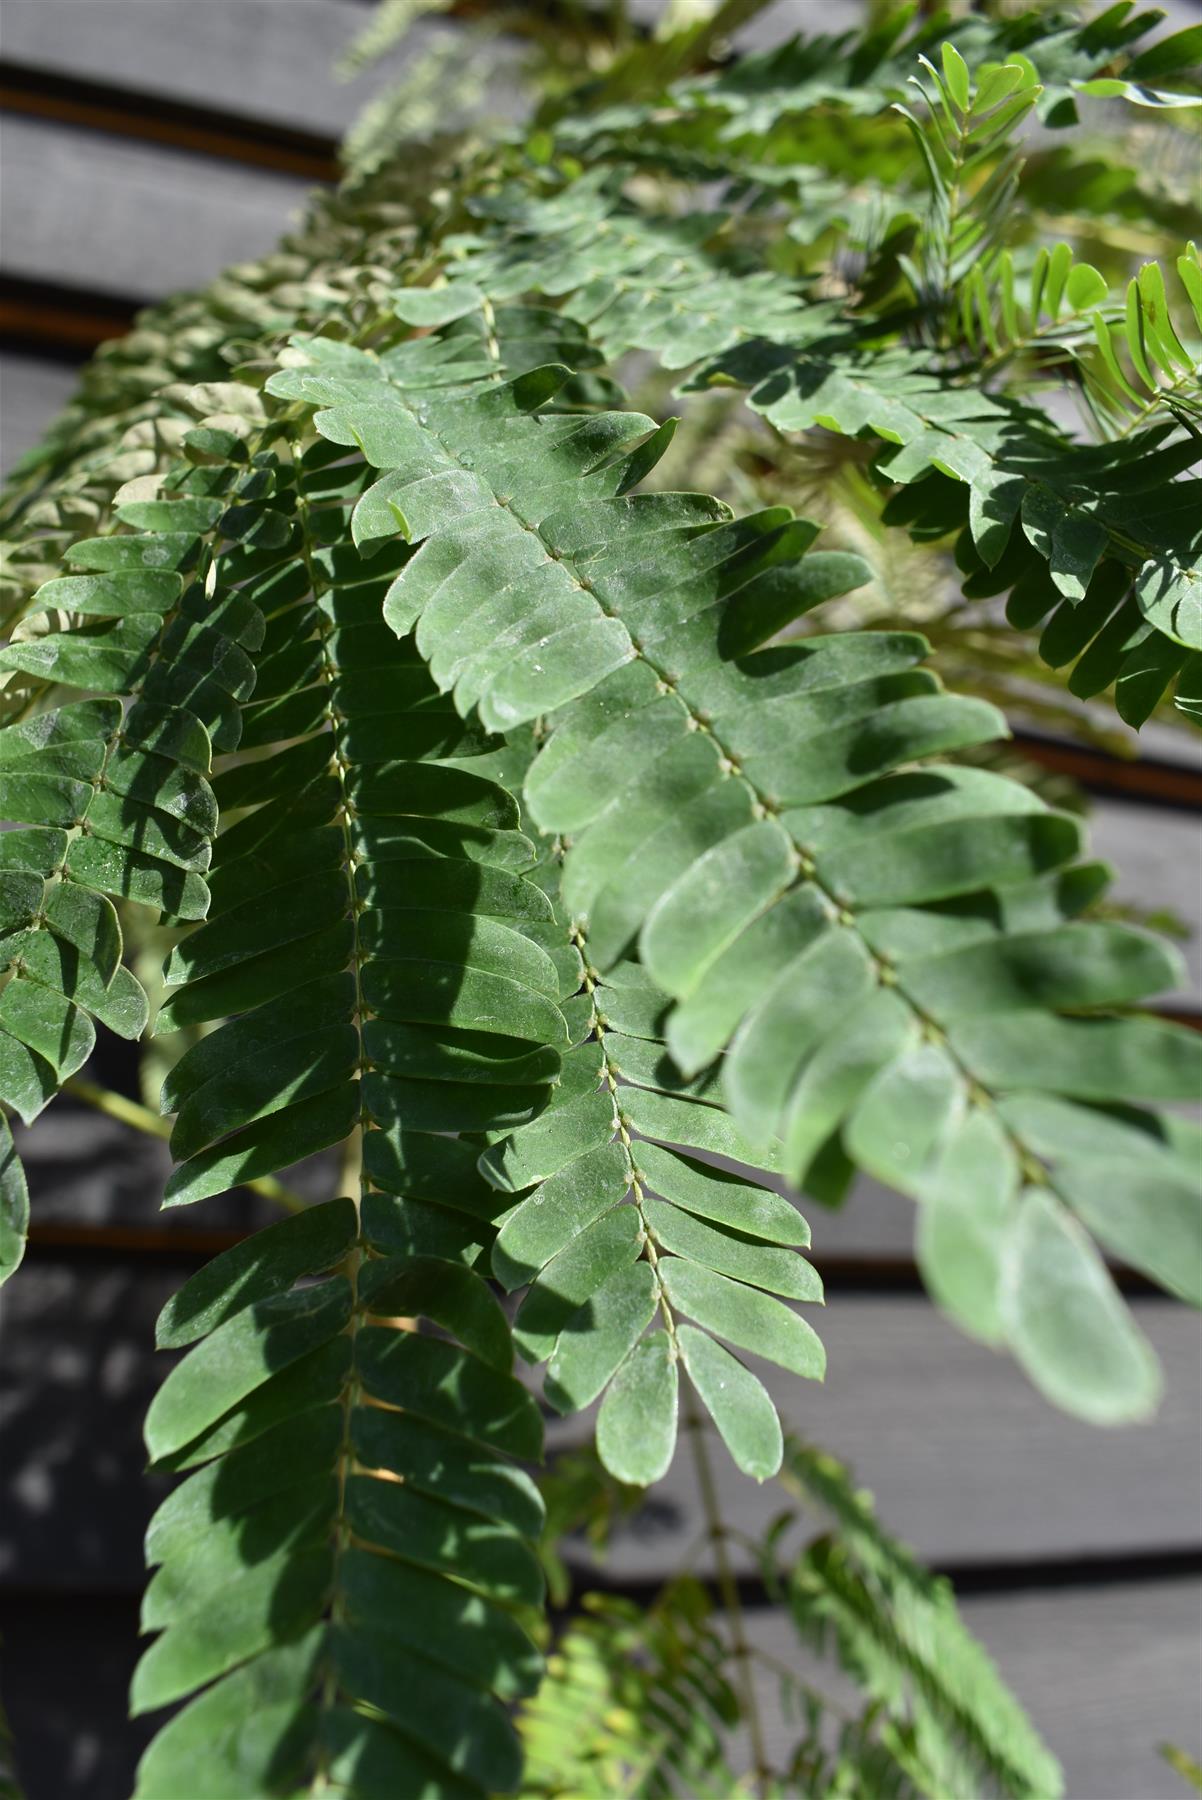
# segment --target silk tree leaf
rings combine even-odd
[[[154,856],[145,855],[127,845],[115,845],[98,836],[88,835],[73,839],[66,858],[65,872],[76,880],[106,894],[126,899],[183,920],[198,920],[204,918],[209,906],[209,893],[201,875]]]
[[[1023,814],[930,825],[893,834],[886,838],[834,847],[822,860],[823,878],[836,894],[852,905],[877,907],[925,903],[1029,878],[1068,862],[1080,847],[1080,825],[1063,814]]]
[[[774,1405],[760,1381],[714,1339],[689,1324],[678,1325],[677,1336],[688,1374],[740,1471],[761,1482],[779,1473],[783,1455],[782,1433]]]
[[[410,1411],[434,1424],[457,1417],[476,1440],[516,1456],[537,1459],[542,1451],[542,1425],[534,1400],[516,1380],[446,1342],[372,1325],[358,1330],[355,1350],[356,1364],[368,1392],[375,1398]]]
[[[211,1033],[195,1041],[166,1073],[159,1102],[163,1112],[180,1112],[182,1107],[243,1060],[259,1057],[276,1045],[309,1034],[318,1018],[334,1024],[350,1019],[355,1009],[355,982],[349,969],[298,987],[263,1006],[249,1010],[225,1026],[221,1034]]]
[[[1144,1160],[1131,1164],[1103,1157],[1066,1161],[1055,1166],[1056,1191],[1113,1255],[1147,1274],[1165,1288],[1195,1306],[1202,1307],[1202,1211],[1198,1205],[1197,1184],[1188,1168],[1150,1155]]]
[[[35,882],[21,879],[32,875],[47,878],[61,867],[69,840],[65,831],[51,828],[12,828],[5,831],[0,842],[0,921],[6,931],[14,923],[31,921],[40,906],[43,891]]]
[[[1001,1317],[1010,1347],[1035,1384],[1056,1404],[1096,1424],[1113,1425],[1147,1417],[1156,1409],[1162,1383],[1155,1355],[1135,1324],[1095,1249],[1082,1229],[1052,1196],[1035,1188],[1023,1195],[1016,1229],[1011,1235],[1001,1278]]]
[[[482,1790],[472,1779],[460,1779],[442,1762],[383,1718],[335,1706],[327,1711],[321,1723],[321,1753],[332,1778],[343,1784],[348,1791],[363,1794],[365,1800],[388,1800],[397,1793],[412,1794],[416,1800],[471,1800],[477,1800]]]
[[[0,1028],[30,1047],[48,1062],[61,1082],[80,1068],[90,1055],[95,1042],[95,1032],[86,1014],[62,995],[36,981],[18,977],[7,982],[0,994]]]
[[[340,1573],[351,1617],[394,1637],[483,1689],[491,1688],[504,1698],[515,1698],[534,1690],[542,1673],[542,1659],[512,1614],[459,1584],[433,1579],[414,1566],[401,1566],[391,1560],[352,1547],[345,1552]]]
[[[169,1374],[148,1410],[145,1431],[147,1447],[153,1459],[160,1459],[183,1447],[272,1376],[321,1346],[342,1329],[350,1316],[351,1294],[347,1282],[333,1278],[314,1288],[259,1299],[218,1326]]]
[[[838,1129],[881,1068],[900,1054],[917,1033],[912,1016],[900,997],[884,988],[874,988],[835,1025],[804,1066],[796,1082],[786,1114],[782,1163],[790,1178],[801,1181],[834,1131]]]
[[[156,1324],[156,1347],[166,1349],[181,1348],[203,1337],[251,1303],[288,1290],[298,1277],[333,1269],[355,1242],[358,1226],[354,1203],[347,1198],[319,1204],[270,1226],[220,1254],[188,1280],[164,1307]]]
[[[620,1090],[619,1110],[624,1124],[638,1134],[667,1143],[723,1156],[750,1166],[770,1170],[777,1166],[776,1148],[756,1144],[716,1107],[695,1105],[689,1101],[634,1088]]]
[[[314,1471],[333,1471],[342,1434],[342,1419],[338,1407],[326,1406],[299,1413],[227,1457],[199,1469],[173,1488],[156,1510],[146,1531],[147,1564],[164,1564],[207,1539],[213,1527],[249,1519],[263,1502],[314,1479]]]
[[[566,1045],[567,1035],[562,1013],[552,999],[517,980],[487,969],[464,968],[460,962],[416,956],[410,959],[377,956],[365,965],[362,990],[371,1008],[383,1018],[481,1030],[542,1045]]]
[[[810,1243],[810,1228],[790,1202],[771,1190],[754,1185],[742,1178],[655,1144],[640,1142],[632,1152],[641,1183],[687,1212],[731,1228],[735,1231],[770,1243],[804,1247]]]
[[[39,873],[26,873],[21,869],[4,869],[4,873],[0,873],[0,920],[4,920],[4,932],[17,931],[23,925],[29,925],[38,918],[45,893],[45,883]]]
[[[334,870],[297,883],[274,898],[270,916],[266,916],[261,900],[233,907],[185,938],[169,955],[163,977],[169,987],[216,974],[258,954],[310,934],[344,916],[348,908],[345,880]]]
[[[383,1414],[379,1408],[359,1405],[351,1414],[351,1432],[357,1458],[366,1468],[390,1470],[415,1489],[452,1505],[505,1525],[532,1542],[539,1538],[545,1519],[545,1505],[532,1477],[513,1463],[457,1433],[409,1415]]]
[[[390,1552],[431,1571],[452,1574],[487,1597],[499,1601],[537,1606],[542,1599],[543,1581],[537,1558],[527,1544],[512,1531],[480,1516],[409,1489],[408,1485],[351,1475],[345,1501],[346,1517],[358,1540]]]
[[[1015,934],[935,958],[910,962],[903,977],[905,989],[926,1011],[939,1020],[1039,1007],[1080,1009],[1115,1006],[1176,987],[1182,979],[1182,963],[1166,944],[1121,925],[1076,923],[1047,932]]]
[[[667,1044],[684,1072],[694,1073],[725,1047],[750,1006],[764,997],[792,960],[801,954],[830,923],[830,907],[815,887],[805,884],[795,888],[776,905],[769,907],[710,965],[701,984],[670,1012],[666,1026]],[[674,888],[660,904],[670,903]]]
[[[127,694],[149,673],[149,652],[163,624],[158,614],[137,613],[85,630],[46,633],[42,636],[11,642],[0,651],[0,668],[25,672],[41,680],[108,694]]]
[[[260,1049],[247,1057],[230,1060],[229,1066],[188,1097],[180,1108],[171,1137],[172,1154],[182,1162],[237,1130],[268,1118],[302,1099],[322,1094],[357,1071],[360,1054],[359,1035],[349,1023],[326,1026],[305,1034],[297,1034],[272,1049]]]
[[[299,1416],[319,1416],[342,1396],[351,1360],[349,1337],[342,1332],[278,1372],[271,1375],[219,1419],[178,1450],[166,1453],[155,1460],[155,1468],[173,1471],[190,1470],[208,1460],[248,1446],[283,1423]]]
[[[343,1684],[397,1723],[406,1737],[416,1738],[439,1762],[490,1790],[512,1790],[522,1770],[520,1751],[514,1728],[496,1702],[462,1679],[379,1633],[362,1628],[354,1632],[338,1626],[333,1629],[333,1661]]]
[[[596,1430],[598,1452],[605,1467],[620,1481],[645,1488],[664,1477],[671,1463],[676,1445],[678,1381],[675,1353],[665,1330],[657,1330],[639,1341],[619,1367],[606,1392],[598,1416]]]
[[[44,919],[51,932],[77,950],[95,970],[98,978],[105,983],[111,982],[120,963],[122,951],[122,936],[116,913],[110,901],[75,882],[65,880],[48,888],[43,910]]]
[[[353,923],[347,918],[247,960],[244,964],[195,980],[169,996],[156,1017],[155,1035],[189,1025],[220,1019],[242,1007],[252,1010],[322,977],[334,976],[345,969],[353,941]]]
[[[7,1121],[0,1121],[0,1286],[14,1273],[23,1258],[29,1216],[29,1199],[24,1173],[18,1158]]]
[[[822,1380],[825,1370],[825,1354],[819,1339],[807,1324],[780,1301],[676,1256],[660,1259],[659,1274],[671,1305],[704,1329],[802,1376]]]
[[[34,598],[33,610],[60,610],[104,617],[117,617],[132,613],[165,612],[179,599],[183,585],[181,578],[173,572],[140,569],[101,574],[89,574],[61,577],[42,584]]]
[[[996,1115],[977,1109],[960,1118],[920,1181],[921,1202],[916,1239],[918,1260],[931,1296],[970,1334],[997,1345],[1004,1337],[999,1308],[1002,1270],[1016,1210],[1019,1172],[1013,1147]]]
[[[354,1083],[344,1081],[269,1114],[183,1161],[169,1178],[164,1193],[164,1207],[189,1204],[291,1164],[345,1139],[360,1116],[360,1096]],[[323,1071],[322,1082],[330,1079]]]
[[[735,1037],[726,1061],[723,1082],[732,1110],[753,1141],[769,1142],[777,1121],[786,1108],[794,1084],[809,1053],[818,1045],[832,1021],[862,1002],[872,985],[871,965],[860,941],[845,931],[826,931],[782,975],[758,1008],[749,1013]]]
[[[480,1156],[480,1168],[490,1182],[512,1193],[550,1178],[584,1154],[608,1144],[615,1131],[615,1103],[606,1089],[587,1093],[569,1104],[550,1110],[520,1132],[503,1139]]]
[[[27,931],[9,940],[5,948],[33,980],[75,1002],[117,1035],[127,1039],[138,1039],[147,1027],[149,1011],[146,995],[132,973],[119,964],[105,984],[92,963],[84,957],[76,946],[47,931]]]
[[[651,912],[643,929],[641,951],[657,982],[677,998],[685,998],[703,981],[707,968],[762,910],[772,905],[792,884],[799,862],[786,832],[766,819],[732,835],[700,857]]]
[[[528,1282],[584,1230],[623,1199],[630,1185],[629,1157],[620,1143],[610,1141],[585,1152],[540,1184],[505,1218],[492,1253],[492,1268],[498,1279],[510,1291]]]
[[[653,1236],[664,1249],[695,1263],[767,1291],[800,1300],[821,1301],[822,1285],[811,1265],[792,1251],[751,1242],[730,1231],[715,1228],[666,1203],[649,1199],[644,1205],[644,1213]]]
[[[420,1258],[373,1262],[360,1277],[360,1292],[368,1309],[375,1314],[402,1316],[425,1316],[452,1334],[463,1346],[491,1367],[510,1372],[514,1360],[506,1317],[484,1282],[472,1270],[453,1264]]]
[[[46,1059],[7,1031],[0,1031],[0,1099],[13,1108],[25,1124],[31,1124],[53,1097],[58,1086],[54,1068]]]
[[[82,746],[90,743],[102,747],[121,722],[121,704],[115,700],[104,699],[70,703],[7,725],[0,734],[0,766],[8,767],[40,760],[43,753],[72,745]]]
[[[371,1063],[387,1073],[431,1082],[478,1083],[488,1086],[542,1088],[555,1083],[563,1069],[563,1059],[555,1046],[532,1046],[529,1042],[482,1031],[416,1026],[393,1020],[369,1020],[364,1027],[364,1040]]]
[[[316,1734],[316,1716],[308,1698],[320,1664],[325,1628],[316,1627],[298,1639],[265,1652],[204,1691],[161,1730],[139,1762],[135,1791],[138,1800],[147,1800],[203,1779],[207,1786],[202,1800],[229,1800],[233,1794],[260,1791],[269,1783],[302,1782]]]
[[[515,1318],[514,1345],[526,1361],[536,1364],[549,1358],[566,1323],[615,1271],[634,1261],[641,1248],[641,1224],[635,1206],[615,1206],[578,1233],[546,1266],[531,1286]]]
[[[996,1089],[1006,1091],[1039,1090],[1104,1101],[1195,1099],[1202,1079],[1202,1046],[1196,1033],[1151,1019],[1080,1019],[1039,1017],[1038,1030],[1030,1013],[1015,1012],[995,1019],[965,1020],[951,1029],[950,1040],[975,1076]]]
[[[237,1578],[210,1592],[195,1610],[168,1627],[142,1656],[131,1683],[130,1710],[135,1717],[178,1699],[253,1656],[295,1636],[313,1624],[321,1612],[332,1569],[333,1551],[323,1547],[298,1554],[295,1550],[239,1572]]]
[[[577,1411],[591,1402],[603,1390],[652,1319],[658,1304],[658,1289],[654,1273],[647,1262],[640,1261],[612,1273],[564,1324],[549,1362],[545,1392],[548,1400],[561,1412]]]
[[[905,1192],[912,1193],[957,1122],[964,1103],[963,1086],[957,1068],[945,1050],[932,1043],[918,1043],[904,1050],[873,1079],[852,1112],[844,1132],[850,1153],[861,1166]]]

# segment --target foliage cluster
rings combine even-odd
[[[968,1332],[1010,1352],[1053,1403],[1105,1425],[1148,1415],[1160,1376],[1102,1252],[1198,1303],[1197,1131],[1162,1105],[1198,1092],[1197,1038],[1136,1006],[1178,981],[1168,946],[1105,915],[1106,869],[1083,858],[1080,821],[998,766],[1003,704],[1063,718],[1048,670],[1131,725],[1202,706],[1197,455],[1202,274],[1195,248],[1131,271],[1132,219],[1171,239],[1186,211],[1168,163],[1053,140],[1085,107],[1134,105],[1172,140],[1191,132],[1196,31],[1138,48],[1154,20],[1122,1],[1096,20],[888,15],[859,38],[807,40],[696,72],[733,13],[619,50],[583,89],[552,84],[532,125],[369,156],[275,255],[154,310],[87,370],[78,398],[9,488],[0,756],[9,829],[0,838],[0,1100],[28,1124],[87,1061],[99,1025],[168,1044],[161,1112],[172,1117],[169,1206],[256,1184],[293,1210],[195,1275],[162,1314],[159,1345],[180,1352],[146,1420],[152,1465],[186,1475],[152,1521],[137,1711],[183,1701],[143,1759],[136,1800],[253,1795],[733,1794],[729,1734],[749,1727],[759,1794],[1058,1793],[1059,1775],[934,1581],[881,1534],[836,1467],[786,1441],[768,1390],[739,1352],[821,1379],[810,1232],[785,1187],[837,1205],[863,1170],[918,1202],[917,1255],[934,1298]],[[697,1582],[673,1582],[648,1616],[601,1601],[561,1639],[540,1685],[543,1413],[514,1358],[544,1369],[544,1411],[598,1409],[595,1442],[608,1477],[642,1489],[665,1474],[694,1393],[741,1470],[794,1484],[834,1525],[782,1570],[774,1533],[763,1564],[808,1639],[837,1649],[867,1698],[834,1744],[812,1695],[786,1767],[767,1758],[724,1537],[715,1527],[726,1631]],[[6,1126],[0,1271],[19,1264],[28,1200]],[[325,1156],[335,1198],[301,1209],[280,1175]],[[143,918],[169,953],[149,994],[129,968]],[[917,631],[908,567],[920,565],[934,655]],[[679,433],[663,402],[674,377],[693,408]],[[817,521],[788,504],[802,486],[819,495]],[[714,492],[678,489],[704,463]]]

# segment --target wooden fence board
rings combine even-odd
[[[346,83],[333,76],[334,60],[371,14],[369,9],[338,0],[206,0],[201,7],[185,0],[41,0],[5,0],[3,56],[13,63],[275,124],[340,136],[366,97],[395,75],[395,65]]]
[[[3,211],[3,257],[6,273],[26,279],[143,301],[208,282],[229,262],[262,256],[301,214],[312,184],[292,177],[61,125],[10,116],[3,121],[0,201]]]
[[[71,396],[77,381],[77,371],[68,363],[26,356],[14,352],[0,351],[0,480],[24,453],[38,442],[52,419]]]

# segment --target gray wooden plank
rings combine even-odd
[[[228,263],[262,256],[301,214],[311,185],[301,179],[41,121],[7,116],[0,125],[0,253],[8,276],[140,299],[153,298],[210,281]]]
[[[1178,994],[1166,997],[1196,1007],[1202,1000],[1202,825],[1187,812],[1158,806],[1146,806],[1135,800],[1104,799],[1093,802],[1090,815],[1091,852],[1112,863],[1116,871],[1111,897],[1146,914],[1163,908],[1181,923],[1188,935],[1179,945],[1187,965],[1187,980]]]
[[[27,0],[5,0],[2,45],[4,57],[39,69],[317,133],[341,134],[366,98],[396,75],[396,64],[349,83],[335,78],[332,67],[338,55],[370,17],[370,9],[338,0],[207,0],[202,7],[185,0]]]
[[[1065,1769],[1066,1800],[1181,1800],[1186,1787],[1156,1752],[1160,1742],[1174,1742],[1198,1755],[1199,1695],[1202,1691],[1202,1583],[1189,1579],[1022,1591],[1000,1596],[968,1596],[959,1602],[966,1624],[978,1635]],[[765,1610],[748,1613],[748,1635],[755,1648],[781,1661],[839,1703],[856,1705],[852,1685],[800,1647],[787,1616]],[[770,1758],[781,1763],[800,1734],[782,1709],[778,1682],[766,1675],[758,1684]],[[948,1800],[975,1800],[975,1796],[957,1795]]]
[[[347,80],[335,73],[336,60],[370,18],[371,8],[337,0],[208,0],[200,8],[188,0],[132,0],[7,0],[4,10],[2,54],[10,60],[50,74],[106,85],[266,125],[339,139],[363,107],[421,63],[428,53],[463,35],[462,25],[434,18],[415,20],[403,42],[380,62]],[[509,118],[517,105],[519,49],[514,41],[497,40],[491,58],[495,79],[492,102]]]
[[[829,1352],[825,1384],[807,1382],[755,1361],[787,1427],[850,1463],[859,1481],[875,1493],[882,1520],[924,1558],[941,1565],[1020,1563],[1023,1559],[1126,1554],[1195,1546],[1202,1531],[1202,1320],[1171,1301],[1136,1301],[1134,1311],[1166,1366],[1166,1394],[1155,1422],[1125,1431],[1103,1431],[1059,1414],[1032,1389],[1013,1362],[963,1337],[921,1297],[836,1292],[823,1312],[805,1309]],[[697,1496],[692,1450],[685,1433],[665,1481],[655,1490],[645,1514],[620,1526],[606,1554],[604,1568],[615,1580],[655,1580],[704,1535],[705,1522]],[[737,1529],[757,1536],[788,1502],[771,1481],[760,1487],[740,1476],[721,1444],[707,1434],[723,1515]],[[579,1419],[552,1423],[548,1442],[556,1449],[581,1441]],[[736,1544],[734,1553],[743,1568],[752,1567],[750,1553]]]
[[[367,8],[339,0],[208,0],[202,7],[185,0],[49,0],[5,0],[2,51],[9,59],[59,74],[99,81],[266,121],[338,135],[362,103],[394,77],[442,27],[436,22],[418,22],[400,53],[352,83],[342,83],[331,74],[335,58],[368,16]],[[771,48],[798,30],[814,33],[854,29],[864,17],[860,0],[781,0],[735,34],[741,49]],[[1196,15],[1190,0],[1166,0],[1166,29],[1178,29]],[[632,0],[631,13],[642,24],[653,24],[664,12],[664,0]]]
[[[54,417],[70,398],[78,379],[77,371],[68,364],[0,350],[0,480],[25,451],[37,443]]]

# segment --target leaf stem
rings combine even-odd
[[[765,1800],[775,1775],[768,1758],[752,1666],[752,1652],[746,1634],[744,1614],[728,1549],[729,1534],[721,1513],[704,1427],[690,1382],[684,1384],[684,1417],[693,1455],[699,1493],[713,1551],[719,1592],[728,1617],[732,1651],[737,1667],[737,1680],[753,1756],[755,1792]]]
[[[171,1135],[171,1123],[141,1104],[79,1076],[68,1079],[64,1084],[64,1090],[101,1113],[145,1134],[164,1139]],[[307,1201],[273,1177],[268,1176],[244,1180],[237,1184],[275,1202],[291,1212],[299,1212],[305,1209]]]

